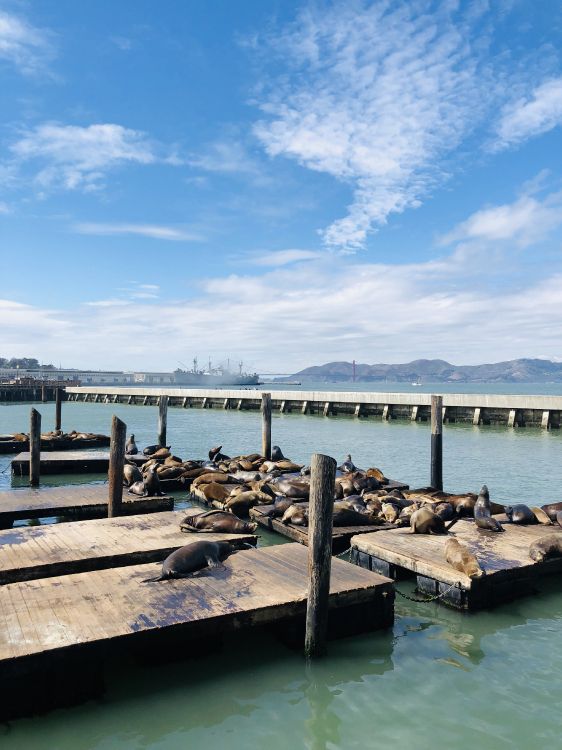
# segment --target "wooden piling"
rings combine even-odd
[[[311,473],[309,511],[309,554],[308,559],[309,583],[306,618],[305,655],[309,658],[322,655],[326,650],[326,641],[328,618],[328,603],[330,584],[332,540],[333,510],[336,464],[335,458],[320,454],[313,454],[311,461]]]
[[[438,395],[431,395],[431,473],[430,484],[434,489],[442,491],[443,487],[442,453],[443,447],[442,442],[443,420],[443,397]]]
[[[271,460],[271,446],[272,406],[270,393],[262,393],[262,401],[261,405],[262,419],[262,454],[267,460]]]
[[[123,477],[126,437],[126,424],[116,416],[114,415],[112,419],[111,440],[108,477],[109,481],[108,517],[115,517],[122,514]]]
[[[36,409],[32,408],[30,415],[30,435],[29,440],[30,450],[29,473],[30,486],[38,486],[40,481],[40,462],[41,440],[41,415]]]
[[[167,395],[160,396],[159,407],[158,436],[158,444],[164,448],[166,445],[167,419],[168,399]]]
[[[62,388],[57,387],[55,397],[56,402],[55,405],[55,430],[61,430],[61,426],[62,422],[61,417],[62,395]]]

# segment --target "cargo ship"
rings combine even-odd
[[[233,385],[237,386],[256,385],[260,384],[258,373],[247,373],[243,371],[243,362],[238,363],[239,372],[235,373],[220,365],[214,369],[210,359],[208,363],[208,369],[199,369],[197,357],[193,359],[193,368],[186,370],[178,369],[174,371],[174,382],[179,385],[198,386],[208,386],[212,387]]]

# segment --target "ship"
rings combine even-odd
[[[260,384],[258,373],[248,373],[243,371],[243,361],[238,364],[238,373],[230,371],[228,365],[226,368],[221,365],[214,368],[209,358],[207,369],[200,369],[198,365],[198,360],[194,357],[192,369],[176,369],[174,372],[174,382],[179,385],[196,386],[205,386],[214,387],[235,385],[235,386],[258,385]]]

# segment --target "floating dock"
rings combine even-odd
[[[46,487],[18,489],[0,492],[0,528],[9,528],[15,520],[33,519],[50,517],[91,518],[107,516],[108,510],[108,496],[109,490],[107,484],[77,484],[60,487]],[[151,513],[157,511],[172,510],[174,501],[171,496],[151,497],[142,497],[130,494],[123,488],[123,514]]]
[[[154,564],[137,565],[8,584],[0,587],[0,667],[3,685],[9,684],[0,703],[0,720],[79,702],[103,692],[106,663],[111,666],[126,653],[163,656],[167,650],[181,659],[197,651],[201,638],[217,640],[222,634],[255,626],[279,627],[282,633],[303,627],[308,587],[308,552],[299,544],[286,544],[235,553],[226,560],[222,568],[203,570],[189,578],[144,584],[145,579],[158,575],[161,566]],[[334,558],[332,565],[329,627],[333,636],[391,626],[393,620],[393,584],[391,580]]]
[[[41,439],[41,451],[57,451],[80,450],[105,447],[110,446],[110,437],[105,437],[95,438],[97,439],[70,440],[52,439]],[[0,454],[17,453],[29,450],[29,441],[11,440],[0,439]]]
[[[161,561],[174,550],[198,538],[210,541],[225,540],[256,545],[257,537],[251,534],[184,533],[180,529],[180,522],[188,515],[196,515],[202,512],[199,508],[157,513],[147,516],[138,515],[31,527],[20,527],[0,532],[0,585],[4,584],[109,568]]]
[[[492,606],[497,603],[522,596],[534,591],[538,580],[544,575],[562,572],[562,558],[552,559],[539,563],[532,560],[528,554],[530,544],[538,538],[550,534],[562,534],[562,528],[558,526],[504,524],[504,534],[478,529],[473,520],[461,520],[455,524],[450,534],[466,545],[476,557],[486,576],[472,580],[448,564],[444,554],[444,546],[449,535],[435,535],[413,534],[406,528],[356,536],[351,539],[351,559],[359,565],[395,579],[414,574],[417,578],[418,591],[427,596],[440,595],[440,601],[458,608],[474,610]]]
[[[261,406],[261,392],[271,392],[272,409],[280,413],[294,413],[362,418],[374,417],[387,421],[398,419],[413,421],[430,421],[431,395],[426,393],[349,392],[337,391],[272,391],[266,388],[245,390],[129,387],[108,386],[75,386],[66,388],[67,400],[98,403],[114,403],[149,406],[158,404],[162,395],[168,396],[168,406],[183,408],[216,408],[228,410],[259,410]],[[443,421],[466,423],[477,425],[497,424],[512,427],[532,426],[546,428],[561,428],[562,396],[478,394],[454,394],[444,393],[443,398]]]
[[[109,451],[99,451],[75,450],[63,452],[54,451],[45,453],[41,450],[40,463],[40,474],[79,473],[107,473],[109,469]],[[27,476],[29,472],[30,452],[21,452],[11,462],[13,474],[19,476]],[[127,455],[126,458],[140,466],[149,459],[145,455],[140,454],[136,455]]]
[[[281,523],[280,518],[271,518],[265,514],[272,508],[269,504],[252,508],[249,513],[251,519],[264,528],[278,533],[303,545],[308,546],[309,538],[309,527]],[[395,528],[389,524],[382,526],[375,526],[371,525],[359,526],[333,527],[332,534],[332,554],[339,554],[350,548],[350,541],[355,535],[371,533],[385,529]],[[308,507],[308,503],[294,503],[303,507]]]

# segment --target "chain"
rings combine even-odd
[[[429,603],[440,599],[450,592],[455,587],[461,587],[460,583],[455,582],[442,592],[431,597],[422,599],[409,596],[400,591],[395,586],[395,593],[407,600],[417,603]],[[342,557],[349,553],[349,562],[352,563],[352,557],[353,547],[352,547],[337,555]]]

